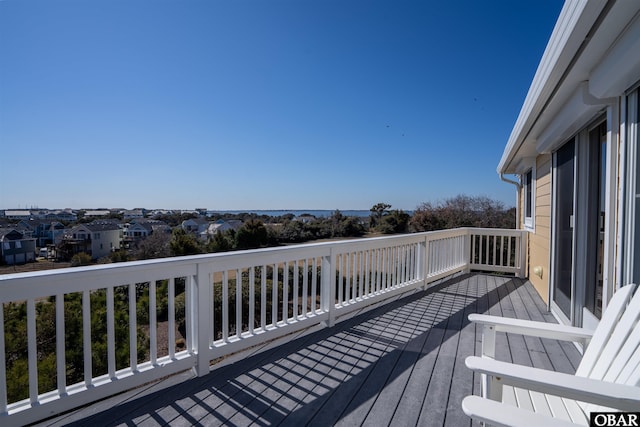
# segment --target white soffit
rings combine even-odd
[[[586,81],[576,89],[569,99],[563,106],[546,125],[543,131],[537,138],[536,149],[537,153],[549,153],[557,149],[589,122],[599,111],[603,109],[603,105],[590,105],[585,102],[585,91],[589,91]]]
[[[636,1],[623,2],[627,16],[633,16],[633,19],[603,59],[592,72],[589,81],[590,93],[597,98],[605,98],[618,96],[635,84],[640,77],[640,2]]]

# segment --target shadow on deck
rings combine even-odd
[[[344,425],[459,426],[472,424],[459,407],[462,397],[479,391],[479,378],[464,367],[464,358],[480,351],[481,330],[466,319],[469,313],[484,313],[527,319],[555,322],[529,282],[513,277],[471,274],[453,278],[344,321],[331,328],[323,329],[235,363],[215,370],[205,377],[194,378],[155,392],[153,386],[137,393],[113,398],[45,422],[41,425],[188,425]],[[549,340],[498,334],[497,358],[522,364],[573,373],[581,356],[573,345]]]

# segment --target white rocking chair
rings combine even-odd
[[[462,403],[463,410],[468,416],[491,425],[502,426],[548,426],[589,425],[590,412],[613,411],[640,412],[640,291],[633,296],[636,285],[627,285],[616,292],[595,331],[561,325],[473,314],[468,317],[470,321],[483,325],[482,357],[469,356],[466,360],[467,367],[483,375],[483,397],[467,396]],[[495,334],[499,331],[569,341],[576,341],[588,345],[576,372],[572,375],[523,366],[494,360],[495,354]]]

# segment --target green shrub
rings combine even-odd
[[[86,253],[82,252],[74,255],[71,259],[71,267],[90,265],[92,261],[92,260],[91,256]]]

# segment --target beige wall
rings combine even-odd
[[[551,154],[537,156],[536,163],[535,213],[534,232],[529,233],[529,237],[527,274],[529,279],[544,301],[548,303],[549,288],[550,254],[550,247],[551,201]],[[542,277],[533,274],[533,269],[538,266],[542,267]],[[520,212],[524,213],[523,206],[522,191],[519,200]],[[520,220],[522,225],[523,219],[522,214]]]

